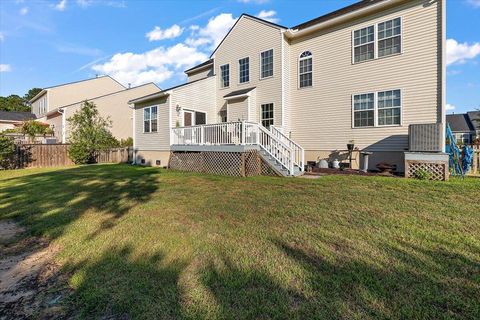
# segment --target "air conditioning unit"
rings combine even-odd
[[[442,152],[443,146],[446,142],[442,141],[443,133],[442,135],[443,125],[440,123],[433,123],[431,124],[413,124],[409,125],[409,151],[414,152]]]

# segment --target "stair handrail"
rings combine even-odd
[[[257,125],[258,130],[265,134],[276,143],[282,147],[285,151],[283,153],[282,149],[275,145],[272,146],[275,150],[284,155],[284,157],[279,157],[275,154],[271,152],[270,148],[266,145],[263,142],[259,135],[258,139],[258,143],[261,148],[265,151],[274,159],[282,165],[288,171],[290,175],[294,175],[294,154],[292,149],[286,144],[277,137],[270,131],[264,127],[260,124]]]
[[[274,125],[270,125],[270,130],[273,134],[282,138],[285,140],[284,143],[290,146],[296,156],[298,152],[298,161],[295,157],[295,163],[299,168],[302,171],[304,171],[304,166],[305,152],[303,147],[302,147],[297,143],[282,132],[276,127]]]

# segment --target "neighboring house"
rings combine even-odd
[[[35,115],[33,113],[27,112],[22,112],[4,111],[0,111],[0,132],[1,132],[8,129],[13,129],[17,126],[19,126],[25,121],[35,119]]]
[[[127,102],[135,96],[149,94],[160,90],[157,86],[152,83],[137,87],[128,89],[112,78],[108,76],[101,76],[92,79],[88,79],[76,82],[68,83],[46,88],[30,100],[32,111],[37,120],[51,125],[53,129],[58,142],[66,143],[69,129],[67,120],[80,106],[83,101],[92,101],[97,105],[99,112],[102,117],[109,117],[112,121],[112,132],[114,136],[120,139],[124,139],[132,136],[132,111],[130,110]]]
[[[461,114],[451,114],[446,116],[446,120],[450,127],[458,143],[465,144],[471,144],[475,139],[480,138],[480,111],[474,111]]]
[[[159,93],[132,100],[135,110],[135,132],[134,141],[138,162],[167,165],[170,151],[191,151],[212,150],[211,145],[247,144],[256,145],[273,156],[286,168],[293,161],[287,160],[284,164],[283,158],[290,158],[291,150],[295,153],[295,167],[302,167],[306,161],[329,159],[345,149],[351,139],[359,149],[373,152],[370,161],[370,169],[380,162],[396,164],[403,171],[404,151],[408,150],[408,125],[413,124],[436,123],[445,124],[445,1],[409,0],[366,0],[290,28],[273,23],[245,14],[241,16],[212,54],[210,60],[186,71],[189,77],[187,84],[164,90]],[[208,125],[245,120],[251,124],[233,129],[227,125]],[[199,129],[174,127],[207,124]],[[216,127],[223,138],[210,134]],[[270,142],[266,144],[261,136],[267,136]]]

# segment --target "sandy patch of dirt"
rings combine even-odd
[[[64,306],[64,302],[71,292],[67,284],[67,277],[60,273],[59,266],[52,261],[59,248],[51,245],[45,239],[33,237],[26,237],[23,229],[13,222],[9,221],[0,221],[0,319],[62,319],[69,318],[67,310]]]

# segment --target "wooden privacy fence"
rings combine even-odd
[[[53,167],[74,165],[74,163],[68,156],[69,144],[23,144],[16,146],[15,164],[15,168],[36,168]],[[116,163],[129,162],[132,157],[132,153],[131,148],[115,148],[107,151],[97,153],[95,156],[97,163]]]

